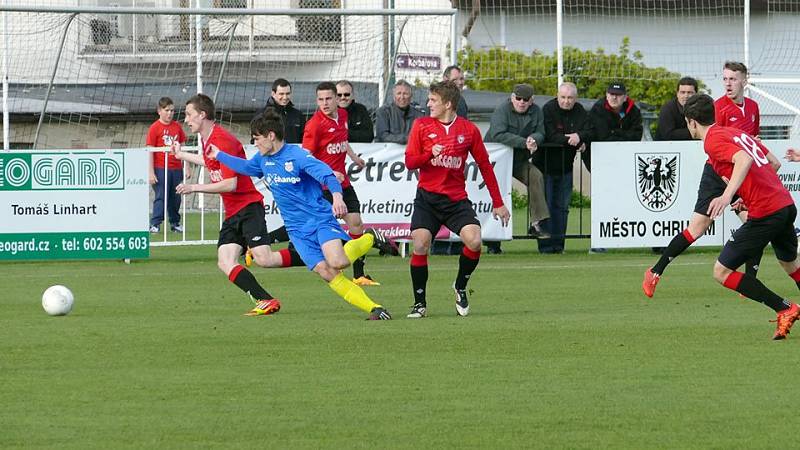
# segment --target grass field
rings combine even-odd
[[[792,387],[800,353],[800,333],[782,342],[772,342],[772,312],[717,285],[710,277],[715,251],[692,251],[670,266],[653,299],[647,300],[640,291],[641,273],[656,260],[649,251],[621,251],[589,256],[587,241],[573,240],[564,255],[539,255],[532,240],[504,244],[505,255],[484,255],[470,285],[472,309],[469,318],[456,318],[450,288],[457,264],[456,257],[430,257],[429,318],[414,321],[403,318],[412,303],[407,259],[372,256],[367,270],[384,284],[367,291],[396,315],[392,322],[368,322],[305,269],[255,270],[256,275],[285,305],[277,316],[254,318],[241,316],[250,304],[216,268],[214,246],[153,248],[151,259],[127,265],[116,261],[0,263],[0,382],[0,448],[683,448],[770,448],[796,446],[792,433],[797,402]],[[51,284],[65,284],[75,292],[76,305],[69,317],[47,317],[40,307],[40,293]],[[797,299],[800,295],[767,252],[760,277],[780,293]]]

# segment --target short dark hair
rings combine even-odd
[[[329,90],[336,94],[337,90],[336,91],[336,86],[333,82],[327,81],[323,81],[325,82],[320,82],[316,87],[315,93],[316,92],[328,90]]]
[[[699,89],[697,80],[691,77],[683,77],[678,81],[678,85],[676,90],[680,89],[680,86],[684,86],[688,85],[693,86],[696,93],[699,92]]]
[[[210,120],[215,120],[215,108],[213,100],[205,94],[197,94],[188,99],[185,105],[192,105],[199,112],[206,112],[206,118]]]
[[[291,90],[291,83],[287,80],[283,78],[278,78],[273,82],[271,90],[272,92],[276,92],[278,87],[284,87],[288,86]]]
[[[161,110],[162,109],[166,108],[167,106],[174,105],[174,104],[173,100],[169,97],[164,96],[166,97],[161,97],[158,102],[158,106]]]
[[[460,99],[460,91],[457,85],[451,81],[443,81],[441,82],[435,82],[430,85],[429,89],[430,93],[439,95],[443,103],[451,102],[451,109],[455,111]]]
[[[443,77],[447,79],[449,78],[452,71],[454,70],[458,70],[459,72],[463,72],[463,70],[457,65],[450,65],[445,68],[443,73]]]
[[[283,140],[285,133],[285,127],[283,118],[281,114],[277,112],[274,108],[270,107],[265,110],[264,112],[253,119],[250,124],[251,135],[267,136],[269,132],[273,132],[278,140]]]
[[[726,61],[724,65],[724,69],[726,69],[737,72],[741,72],[745,77],[748,73],[748,70],[745,64],[740,62],[732,61]]]
[[[700,124],[706,126],[712,125],[715,121],[715,115],[714,100],[709,96],[705,94],[693,94],[686,102],[683,109],[686,118],[697,121]]]

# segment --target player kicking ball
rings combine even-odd
[[[346,214],[347,208],[342,197],[342,187],[330,167],[312,156],[298,145],[284,143],[284,121],[276,111],[269,109],[251,122],[251,132],[258,152],[249,160],[226,153],[211,145],[207,151],[207,156],[218,161],[239,174],[264,178],[279,209],[291,242],[308,268],[321,276],[332,290],[353,306],[370,314],[368,320],[390,320],[392,315],[383,307],[372,301],[362,289],[341,272],[373,247],[374,236],[368,233],[352,241],[336,219]],[[332,204],[323,198],[321,185],[326,185],[332,194]]]
[[[443,225],[459,235],[464,245],[459,261],[458,272],[453,286],[455,293],[455,307],[458,316],[468,316],[469,308],[466,286],[479,261],[481,249],[481,229],[479,221],[466,192],[465,167],[468,155],[472,155],[478,166],[491,197],[493,205],[493,216],[500,219],[503,226],[507,226],[511,214],[503,203],[495,175],[478,128],[468,120],[457,116],[456,110],[460,97],[459,89],[452,81],[431,84],[427,104],[431,116],[416,119],[410,131],[405,156],[405,162],[408,170],[419,169],[419,180],[411,222],[411,234],[413,242],[413,252],[410,263],[414,302],[408,318],[423,318],[427,314],[426,289],[428,274],[428,264],[427,257],[433,237]]]
[[[800,261],[797,254],[797,237],[794,230],[794,222],[797,212],[792,198],[771,166],[767,156],[768,150],[755,138],[741,130],[714,124],[714,103],[710,96],[698,93],[688,99],[683,109],[690,133],[694,139],[701,139],[713,170],[728,183],[722,195],[711,200],[707,215],[713,219],[721,215],[737,193],[748,207],[748,220],[735,231],[723,248],[714,267],[714,278],[724,286],[773,309],[777,314],[777,326],[773,339],[778,340],[786,338],[793,324],[800,315],[800,306],[775,294],[755,277],[737,270],[745,261],[762,252],[767,244],[771,243],[779,263],[800,289]]]

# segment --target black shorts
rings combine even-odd
[[[736,230],[721,251],[718,261],[724,266],[734,271],[748,260],[760,254],[769,242],[771,243],[777,259],[786,262],[793,261],[797,256],[797,247],[798,243],[794,228],[794,221],[798,212],[794,205],[789,205],[766,217],[755,219],[748,219],[740,228]]]
[[[705,163],[698,190],[697,200],[693,211],[702,215],[708,216],[708,211],[710,203],[713,199],[721,196],[727,187],[727,183],[715,172],[710,163]],[[733,196],[732,203],[738,199],[738,195]]]
[[[269,236],[266,225],[264,208],[262,202],[255,202],[249,204],[232,216],[226,219],[223,223],[219,233],[218,247],[227,244],[237,244],[244,248],[248,247],[252,248],[263,245],[269,245]]]
[[[343,200],[347,208],[347,213],[360,213],[360,202],[354,189],[351,185],[348,187],[343,189],[342,196],[343,194]],[[323,191],[323,196],[326,200],[332,204],[333,201],[332,194],[329,190],[325,189]]]
[[[422,228],[429,230],[433,236],[437,234],[442,224],[458,235],[464,226],[473,224],[480,226],[480,223],[470,201],[466,199],[454,202],[444,195],[430,192],[418,188],[414,202],[414,208],[411,220],[411,230]]]

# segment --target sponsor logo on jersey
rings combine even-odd
[[[335,154],[346,153],[348,146],[348,141],[341,141],[343,142],[332,143],[327,145],[326,150],[327,154]]]
[[[449,155],[440,154],[431,160],[431,165],[436,166],[442,167],[450,169],[459,169],[462,167],[463,159],[462,157]]]
[[[433,139],[437,137],[437,134],[436,133],[432,133],[427,136],[429,139]]]
[[[329,132],[331,133],[336,131],[336,128],[332,127],[328,129],[328,133]]]
[[[264,178],[264,182],[269,186],[280,184],[287,184],[285,183],[294,184],[298,183],[302,180],[300,177],[290,176],[283,176],[275,174],[267,174]]]
[[[634,154],[637,177],[637,196],[641,204],[650,211],[659,212],[667,210],[674,204],[678,194],[679,182],[680,153],[656,153],[652,154]]]

